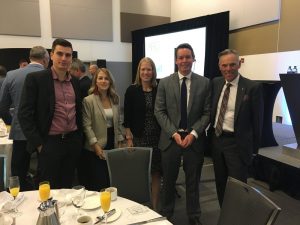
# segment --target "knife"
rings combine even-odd
[[[101,216],[99,216],[97,217],[98,221],[97,221],[93,224],[97,224],[105,219],[105,216],[107,216],[107,218],[113,215],[114,213],[115,215],[116,209],[113,209],[109,211],[108,212]]]
[[[127,225],[139,225],[148,223],[155,222],[163,220],[166,220],[167,218],[162,216],[160,217],[159,217],[152,219],[147,220],[139,222],[131,223]]]

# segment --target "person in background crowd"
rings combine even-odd
[[[13,105],[14,109],[12,119],[11,128],[9,138],[13,140],[13,147],[11,165],[11,172],[12,176],[19,176],[20,180],[21,191],[31,190],[35,189],[26,179],[29,168],[31,155],[26,149],[27,145],[27,141],[23,133],[19,123],[18,117],[17,117],[23,85],[26,77],[29,73],[37,71],[43,70],[48,67],[49,61],[49,54],[45,48],[41,46],[34,46],[30,51],[29,57],[31,62],[28,66],[14,70],[8,72],[5,81],[4,79],[3,87],[0,92],[0,115],[9,114],[11,108]]]
[[[19,68],[22,68],[27,66],[28,65],[28,61],[25,59],[20,59],[19,62]]]
[[[70,67],[69,71],[71,75],[76,77],[79,79],[81,94],[82,99],[88,95],[88,90],[90,89],[92,81],[91,80],[85,73],[86,73],[86,69],[84,63],[79,59],[73,59],[72,63]]]
[[[0,65],[0,90],[1,88],[1,87],[6,76],[7,72],[6,68],[4,66]]]
[[[192,72],[192,66],[195,59],[193,48],[189,44],[185,43],[180,45],[175,49],[176,63],[178,67],[178,72],[160,80],[158,87],[155,105],[155,115],[162,130],[161,131],[159,146],[162,152],[163,184],[162,209],[162,214],[170,220],[173,214],[175,203],[175,185],[179,170],[182,157],[183,159],[183,168],[185,173],[186,185],[186,207],[188,219],[190,225],[197,225],[201,224],[200,219],[201,212],[199,198],[199,185],[204,156],[205,130],[209,123],[210,115],[210,83],[208,79]]]
[[[90,78],[91,79],[93,79],[97,73],[98,67],[96,64],[91,64],[89,68]]]
[[[212,147],[212,155],[214,166],[216,187],[220,206],[222,205],[226,184],[228,176],[235,178],[247,183],[248,166],[250,165],[253,153],[257,153],[259,146],[262,129],[263,109],[263,98],[261,85],[242,76],[238,71],[241,66],[238,53],[235,50],[227,49],[219,53],[219,68],[223,76],[216,78],[212,81],[212,107],[210,136]]]
[[[27,149],[31,152],[37,150],[39,154],[38,159],[38,177],[40,181],[46,180],[50,182],[51,188],[68,188],[72,187],[75,169],[79,158],[82,145],[82,118],[81,113],[82,107],[82,100],[80,94],[79,82],[77,78],[72,78],[68,72],[72,59],[72,45],[68,40],[58,38],[54,40],[50,56],[54,65],[49,69],[28,74],[25,80],[22,93],[18,115],[20,125],[27,140]]]
[[[161,180],[161,153],[158,148],[158,144],[160,132],[160,128],[154,115],[154,107],[157,89],[156,76],[156,68],[152,59],[146,57],[140,60],[136,76],[135,83],[127,88],[125,95],[124,108],[124,128],[125,126],[127,145],[130,147],[134,146],[143,147],[153,147],[151,170],[152,180],[152,203],[153,209],[157,211]]]
[[[89,190],[99,191],[103,188],[109,187],[110,183],[107,165],[105,158],[105,151],[111,149],[119,147],[124,138],[121,132],[121,124],[119,110],[119,97],[116,92],[112,75],[106,68],[99,68],[93,80],[89,95],[83,100],[83,122],[84,132],[86,136],[85,148],[83,156],[81,161],[85,170],[86,180],[84,186]]]

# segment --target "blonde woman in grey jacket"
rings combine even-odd
[[[84,98],[83,103],[83,125],[85,136],[85,148],[83,152],[83,157],[80,163],[84,171],[86,177],[83,182],[83,185],[89,190],[99,191],[101,189],[109,186],[109,178],[107,166],[105,158],[105,150],[107,150],[119,147],[124,138],[121,132],[121,124],[119,112],[119,97],[116,92],[113,78],[108,69],[100,68],[93,80],[91,88],[89,91],[90,95]]]

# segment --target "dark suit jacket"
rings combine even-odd
[[[125,128],[130,128],[133,135],[137,137],[139,137],[143,134],[145,118],[146,110],[145,96],[143,91],[142,86],[134,85],[132,85],[127,88],[125,95],[124,104],[124,122],[123,124]],[[157,89],[155,86],[153,89],[153,99],[152,97],[153,105],[153,114],[154,112],[155,99],[156,97]]]
[[[39,145],[43,144],[49,132],[51,125],[55,108],[55,97],[54,82],[52,77],[52,73],[51,69],[47,69],[42,71],[31,73],[27,75],[23,88],[18,115],[19,121],[24,134],[28,142],[27,146],[27,150],[31,152],[35,150]],[[81,108],[82,104],[78,80],[72,77],[71,82],[75,93],[76,113],[76,121],[78,129],[82,132],[82,119]]]
[[[80,87],[81,95],[82,99],[86,97],[87,95],[88,97],[88,90],[90,89],[92,82],[92,80],[87,76],[83,76],[83,77],[79,79]]]
[[[260,145],[260,139],[262,130],[263,114],[263,101],[262,88],[260,84],[240,76],[239,80],[237,93],[235,106],[234,125],[234,129],[236,141],[242,159],[245,163],[249,164],[251,161],[253,153],[257,153],[258,149]],[[212,104],[211,123],[213,128],[215,120],[219,98],[223,88],[225,81],[223,77],[217,77],[212,82]]]
[[[172,136],[179,128],[179,124],[181,116],[180,113],[180,89],[178,73],[175,73],[163,79],[159,83],[155,105],[155,115],[159,124],[160,124],[162,130],[160,136],[159,147],[162,151],[166,150],[172,141]],[[198,152],[204,151],[204,138],[205,130],[209,123],[210,117],[210,106],[211,102],[210,98],[211,96],[210,83],[208,79],[202,76],[192,73],[191,78],[190,94],[189,99],[187,112],[188,114],[188,130],[196,130],[198,137],[191,147]]]

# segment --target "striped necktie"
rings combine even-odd
[[[230,91],[230,86],[232,86],[231,83],[227,83],[226,86],[221,104],[220,111],[219,110],[219,115],[215,129],[215,132],[216,136],[220,136],[222,134],[223,128],[222,128],[223,126],[224,118],[227,107]]]

